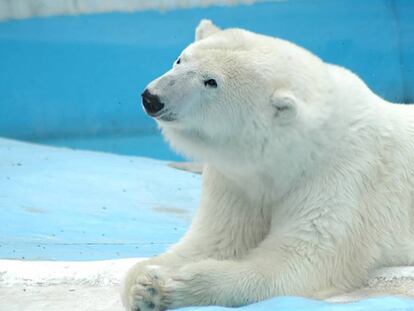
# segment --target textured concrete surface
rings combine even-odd
[[[119,294],[119,287],[120,279],[127,269],[135,260],[127,260],[92,262],[37,262],[0,260],[0,310],[21,311],[55,311],[60,310],[93,311],[115,311],[122,310]]]

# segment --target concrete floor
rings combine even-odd
[[[61,311],[66,310],[87,311],[123,311],[120,300],[119,291],[120,280],[126,271],[137,259],[127,259],[125,260],[90,262],[38,262],[7,260],[0,261],[0,310],[19,311]]]

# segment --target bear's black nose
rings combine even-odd
[[[164,105],[160,100],[160,98],[156,95],[152,94],[147,90],[149,89],[145,89],[141,96],[142,96],[142,103],[147,113],[152,116],[156,115],[157,113],[163,109]]]

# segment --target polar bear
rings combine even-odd
[[[171,70],[149,84],[142,96],[145,111],[156,120],[164,136],[177,151],[204,163],[201,203],[189,230],[181,240],[164,254],[136,264],[125,277],[122,298],[127,310],[162,310],[197,305],[241,306],[279,295],[297,295],[316,298],[322,298],[350,290],[361,285],[371,270],[382,266],[414,264],[414,108],[406,105],[390,104],[376,95],[353,73],[343,68],[326,63],[308,51],[289,42],[239,29],[221,30],[209,21],[203,20],[196,29],[196,40],[183,51]]]

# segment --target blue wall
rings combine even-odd
[[[139,94],[146,84],[169,68],[181,50],[193,40],[195,27],[201,18],[209,18],[222,27],[241,27],[257,32],[277,36],[291,40],[311,50],[327,61],[345,66],[359,74],[375,92],[391,101],[400,102],[412,102],[414,97],[414,45],[413,34],[414,2],[409,0],[381,1],[337,0],[291,0],[289,1],[260,3],[245,6],[179,10],[167,12],[149,11],[127,14],[116,13],[86,16],[41,18],[0,23],[0,136],[28,139],[65,138],[103,134],[126,134],[147,133],[155,130],[155,123],[143,114],[139,102]]]

